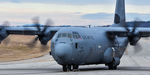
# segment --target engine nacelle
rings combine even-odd
[[[140,37],[135,37],[131,40],[130,41],[130,45],[134,45],[133,46],[137,44],[137,43],[140,39]]]
[[[39,41],[40,39],[41,44],[46,45],[47,44],[49,40],[51,40],[54,34],[52,33],[54,32],[50,32],[46,33],[46,35],[39,36]]]
[[[132,34],[129,34],[128,40],[129,38],[130,45],[136,45],[137,43],[141,38],[139,34],[139,32],[136,32]]]
[[[46,45],[50,39],[50,37],[44,36],[45,37],[40,37],[39,39],[41,43],[41,44]]]
[[[4,29],[6,28],[2,28],[1,30],[0,28],[0,43],[6,38],[8,37],[8,34],[6,30]]]

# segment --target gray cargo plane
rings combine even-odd
[[[117,0],[115,13],[114,24],[108,27],[84,27],[80,26],[76,27],[70,26],[42,26],[37,22],[36,21],[34,26],[1,26],[0,31],[0,41],[4,40],[7,36],[11,34],[28,35],[37,35],[33,42],[35,42],[39,39],[42,45],[46,45],[49,40],[51,40],[51,49],[50,56],[51,54],[58,64],[62,65],[64,71],[78,70],[80,64],[81,65],[100,64],[105,64],[110,70],[117,69],[117,67],[120,63],[120,60],[124,53],[129,43],[130,44],[134,46],[135,46],[140,39],[140,38],[145,37],[149,37],[150,35],[150,28],[137,27],[138,24],[137,24],[135,20],[134,27],[127,27],[126,23],[125,14],[125,1],[123,0]]]

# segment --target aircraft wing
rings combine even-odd
[[[5,29],[7,33],[10,34],[24,35],[40,35],[40,33],[44,30],[44,26],[40,26],[40,28],[39,26],[40,30],[38,30],[37,26],[0,26],[0,30],[4,29],[4,31]],[[85,27],[83,26],[47,26],[46,29],[45,33],[56,32],[61,29],[63,28],[72,27]]]
[[[41,44],[45,44],[43,45],[47,44],[48,41],[52,39],[52,38],[56,32],[63,28],[72,27],[84,27],[82,26],[48,26],[40,25],[38,26],[0,26],[0,42],[5,39],[8,35],[12,34],[21,35],[37,35],[39,40],[40,40]]]
[[[12,34],[23,35],[37,35],[39,40],[40,40],[41,44],[46,45],[47,43],[59,29],[63,28],[61,27],[47,27],[46,31],[42,32],[44,28],[45,27],[39,27],[39,30],[36,26],[34,27],[35,26],[30,27],[18,26],[0,26],[0,42],[5,39],[8,35]]]
[[[46,27],[43,26],[41,26],[37,28],[37,26],[0,26],[0,42],[5,39],[8,35],[12,34],[23,35],[37,35],[39,40],[40,40],[41,44],[46,45],[49,40],[51,40],[51,39],[56,32],[62,28],[65,28],[60,26],[52,27],[49,26],[48,28],[47,26],[45,31],[44,29]],[[44,30],[44,32],[42,31]]]
[[[14,26],[8,26],[10,27],[6,27],[4,28],[8,34],[12,34],[25,35],[39,35],[41,33],[44,28],[45,27],[40,27],[40,31],[36,28],[38,27],[32,27],[34,26],[30,27]],[[62,28],[65,28],[63,27],[47,27],[47,31],[45,32],[50,32],[55,31],[56,32]]]
[[[134,27],[130,28],[132,27],[128,28],[129,30],[124,29],[126,28],[120,27],[112,27],[107,29],[107,34],[108,38],[112,39],[111,40],[115,39],[115,36],[122,37],[128,37],[128,40],[131,45],[136,45],[139,40],[144,37],[150,37],[150,28],[149,27],[147,28],[138,27],[134,29]]]
[[[128,37],[129,35],[129,33],[125,28],[121,27],[112,27],[107,29],[107,34],[110,35],[116,35],[120,37]],[[136,27],[135,34],[136,34],[140,37],[150,37],[150,27],[146,28],[142,27],[138,27],[137,29]],[[131,32],[133,28],[131,27],[129,29]]]

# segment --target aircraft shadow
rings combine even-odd
[[[112,70],[115,71],[150,71],[150,67],[136,67],[124,66],[126,67],[122,66],[124,67],[118,67],[118,69],[116,70]],[[80,71],[98,71],[96,70],[103,71],[107,71],[109,69],[106,67],[97,68],[99,67],[95,68],[80,68]]]
[[[41,74],[42,72],[45,73],[51,73],[64,72],[60,69],[62,68],[18,68],[12,69],[14,68],[11,68],[7,69],[0,69],[0,71],[31,71],[35,72],[33,71],[38,72],[38,70]]]
[[[31,71],[33,70],[34,71],[42,71],[48,73],[54,73],[59,72],[63,72],[61,68],[32,68],[34,69],[26,68],[27,69],[21,68],[17,68],[13,69],[0,69],[2,72],[4,70],[9,71],[13,71],[17,70],[20,71],[18,70],[22,71],[20,70],[28,71],[32,70]],[[117,70],[111,70],[114,71],[150,71],[150,67],[136,67],[124,66],[126,67],[122,66],[120,68],[119,66]],[[109,68],[105,67],[97,67],[95,68],[91,67],[93,68],[87,67],[89,68],[82,68],[82,66],[79,70],[81,71],[79,72],[90,71],[112,71],[107,69]]]

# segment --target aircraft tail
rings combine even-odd
[[[115,15],[114,20],[114,24],[111,26],[119,27],[124,26],[126,21],[125,14],[125,0],[117,0],[116,4]]]

